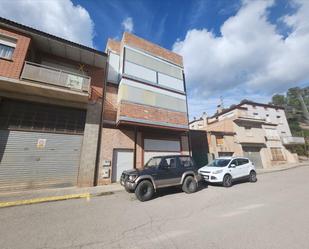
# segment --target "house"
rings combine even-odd
[[[117,181],[124,169],[141,168],[153,156],[171,154],[189,154],[187,99],[182,57],[177,54],[129,33],[125,32],[120,41],[109,39],[106,48],[108,56],[108,68],[103,116],[103,124],[101,158],[99,174],[99,182],[103,184]]]
[[[284,111],[282,107],[248,101],[242,101],[240,104],[232,106],[231,108],[217,112],[214,116],[210,117],[203,116],[201,119],[190,122],[190,128],[206,130],[209,146],[209,151],[214,157],[223,156],[245,156],[249,158],[255,163],[256,167],[268,167],[284,163],[290,163],[298,161],[297,155],[291,153],[287,148],[291,144],[304,143],[304,139],[292,136]]]
[[[97,153],[97,146],[100,123],[100,114],[102,107],[102,98],[107,58],[106,53],[51,35],[0,17],[0,189],[6,189],[73,186],[75,185],[86,186],[93,185],[94,179],[93,175]]]
[[[121,41],[108,40],[105,53],[40,31],[0,17],[0,191],[4,190],[78,186],[91,186],[119,181],[122,170],[143,167],[149,158],[156,155],[177,154],[189,154],[187,99],[183,64],[181,56],[129,33],[124,33]]]

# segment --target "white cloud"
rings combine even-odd
[[[188,31],[183,41],[176,41],[173,47],[174,51],[183,55],[188,87],[192,97],[201,98],[228,93],[234,89],[245,96],[236,96],[235,103],[253,94],[260,93],[265,96],[275,92],[281,92],[292,86],[309,81],[309,0],[296,0],[292,2],[298,7],[294,13],[280,18],[281,25],[285,25],[292,31],[285,37],[278,32],[278,28],[268,20],[269,8],[274,5],[274,1],[244,1],[236,15],[228,18],[220,28],[221,35],[217,36],[211,31],[204,29],[193,29]]]
[[[75,5],[69,0],[38,1],[26,0],[0,0],[0,16],[37,29],[87,46],[93,47],[94,28],[94,24],[89,14],[86,9],[79,5]]]
[[[133,32],[134,28],[134,25],[132,17],[128,17],[124,19],[121,24],[123,29],[125,30],[123,31],[131,32],[129,33]]]

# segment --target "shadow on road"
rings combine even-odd
[[[171,195],[183,192],[180,186],[177,187],[171,187],[159,189],[156,192],[153,198],[154,199],[168,195]],[[207,188],[208,186],[206,182],[199,182],[197,191],[195,192],[198,192],[202,190]]]

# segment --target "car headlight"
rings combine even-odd
[[[215,174],[219,174],[223,172],[222,168],[221,170],[217,170],[211,173]]]
[[[137,175],[129,175],[128,180],[132,182],[137,178]]]

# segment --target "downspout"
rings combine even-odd
[[[137,150],[137,126],[135,126],[134,131],[134,153],[133,157],[134,156],[133,160],[134,168],[136,168]]]
[[[186,84],[185,75],[183,71],[183,74],[184,88],[186,95],[186,101],[187,117],[189,131],[187,131],[189,149],[189,154],[192,158],[192,152],[191,147],[192,149],[191,142],[191,137],[189,125],[189,116],[187,96]]]
[[[100,159],[102,139],[102,132],[104,121],[103,122],[104,116],[103,118],[104,110],[104,105],[106,97],[107,76],[108,68],[109,62],[108,64],[109,57],[109,53],[108,52],[107,57],[106,64],[104,74],[105,74],[104,77],[103,87],[102,106],[100,116],[100,123],[98,135],[97,147],[95,164],[94,181],[94,186],[97,186],[98,184],[99,169],[100,167],[99,162],[100,164]]]

